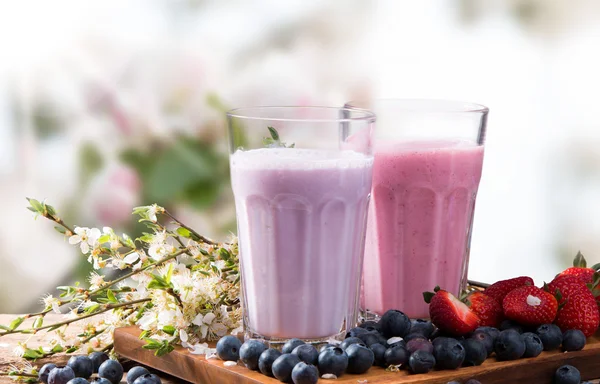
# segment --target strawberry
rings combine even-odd
[[[583,255],[579,251],[573,261],[573,267],[569,267],[557,276],[565,276],[565,275],[577,277],[585,283],[594,283],[594,273],[600,268],[600,264],[597,264],[592,267],[591,268],[587,267],[587,263]]]
[[[434,293],[428,292],[423,293],[426,302],[429,303],[429,309],[431,321],[435,325],[441,330],[454,335],[464,335],[473,331],[479,326],[480,320],[478,316],[470,310],[468,306],[450,293],[436,286]]]
[[[522,276],[506,280],[502,280],[495,283],[491,285],[486,289],[484,291],[485,294],[492,297],[497,300],[500,305],[502,305],[504,297],[511,291],[516,288],[527,285],[534,286],[533,278]]]
[[[555,323],[564,331],[571,329],[578,329],[582,331],[587,338],[596,332],[600,323],[600,316],[594,296],[584,282],[580,278],[575,276],[563,275],[555,278],[546,288],[549,292],[556,294],[559,302],[559,308]]]
[[[480,326],[498,327],[503,319],[503,313],[502,306],[493,298],[480,291],[476,291],[469,294],[466,298],[466,304],[469,306],[470,310],[478,316],[480,320]]]
[[[540,288],[533,286],[523,286],[513,290],[506,295],[503,301],[503,309],[506,317],[521,324],[526,325],[536,326],[553,322],[557,314],[558,307],[558,303],[555,297],[550,293]]]

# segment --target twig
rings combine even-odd
[[[141,303],[150,301],[150,298],[145,298],[122,303],[114,304],[108,304],[104,305],[102,309],[98,311],[82,316],[66,320],[34,329],[24,328],[26,329],[17,329],[10,331],[0,332],[0,337],[8,334],[21,333],[25,332],[30,331],[36,332],[42,330],[67,325],[71,323],[95,316],[113,309],[127,306]]]
[[[167,211],[165,210],[164,214],[168,216],[169,217],[180,226],[188,231],[201,241],[207,244],[212,245],[217,245],[217,243],[201,235],[191,228],[184,224],[178,220]]]

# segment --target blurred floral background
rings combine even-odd
[[[25,196],[47,199],[68,222],[86,226],[109,226],[136,236],[140,230],[130,214],[132,207],[157,201],[202,234],[223,240],[236,226],[229,181],[224,111],[235,106],[280,104],[309,105],[336,105],[362,97],[417,97],[459,99],[483,103],[491,108],[485,164],[476,211],[470,277],[485,282],[527,273],[539,283],[552,277],[580,249],[592,263],[600,262],[600,116],[597,105],[600,82],[600,3],[593,0],[452,0],[444,2],[382,1],[231,0],[23,1],[0,4],[0,196],[4,221],[0,229],[0,312],[23,312],[32,308],[40,296],[60,283],[83,278],[86,262],[45,221],[35,222],[26,207]]]

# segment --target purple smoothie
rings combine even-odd
[[[467,276],[470,234],[476,195],[481,175],[483,158],[483,147],[466,141],[424,142],[376,145],[373,173],[373,188],[366,242],[364,265],[362,308],[381,315],[388,309],[400,309],[412,318],[429,318],[428,307],[422,296],[422,292],[431,290],[437,285],[457,295]]]
[[[271,338],[289,338],[314,339],[330,337],[344,331],[347,322],[355,322],[369,195],[371,187],[373,158],[353,151],[334,152],[286,148],[267,148],[235,152],[231,157],[232,184],[236,205],[244,303],[246,310],[245,331]]]

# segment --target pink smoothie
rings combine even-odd
[[[422,292],[431,290],[437,285],[457,295],[467,275],[470,234],[476,195],[481,175],[483,156],[483,147],[464,141],[447,141],[443,142],[418,142],[395,144],[380,143],[376,149],[373,176],[372,202],[369,211],[364,266],[362,308],[381,315],[388,309],[399,309],[414,318],[429,318],[427,305],[423,301]]]
[[[316,339],[340,334],[346,321],[355,321],[369,196],[371,187],[373,158],[353,151],[332,152],[286,148],[271,148],[236,152],[231,157],[232,185],[235,197],[238,224],[244,303],[246,310],[245,326],[247,331],[272,338],[289,338]]]

